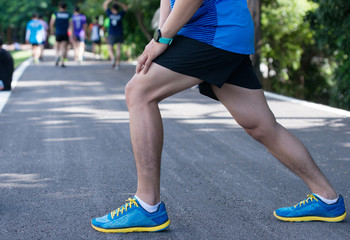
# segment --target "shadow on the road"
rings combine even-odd
[[[1,116],[0,125],[3,134],[11,137],[11,141],[0,140],[1,144],[9,146],[0,152],[1,162],[0,189],[14,206],[1,212],[9,222],[17,207],[23,210],[27,206],[27,212],[18,214],[25,220],[24,229],[36,229],[25,233],[18,233],[14,227],[7,225],[3,229],[14,235],[39,237],[50,239],[80,237],[84,239],[105,239],[106,235],[95,232],[90,226],[90,220],[120,206],[123,201],[135,191],[136,180],[129,134],[129,117],[125,101],[124,88],[134,71],[134,67],[126,67],[119,71],[115,71],[105,64],[68,65],[68,69],[53,66],[50,62],[31,67],[26,71],[25,76],[18,84],[8,106]],[[297,178],[274,159],[263,146],[251,139],[238,125],[218,102],[200,96],[197,89],[189,89],[160,103],[165,132],[165,141],[162,166],[162,198],[167,204],[172,222],[171,230],[155,234],[148,234],[146,238],[155,239],[207,239],[230,239],[234,234],[239,239],[278,239],[282,236],[298,239],[308,239],[304,234],[311,231],[316,237],[331,236],[348,236],[348,222],[338,225],[316,223],[291,225],[276,221],[270,213],[282,204],[291,204],[291,199],[300,201],[308,190]],[[305,143],[321,168],[344,197],[350,207],[350,194],[347,184],[350,180],[350,164],[349,149],[350,119],[325,114],[316,116],[306,110],[297,114],[292,110],[276,109],[281,102],[270,100],[278,120]],[[122,239],[143,239],[146,235],[140,234],[122,235]],[[59,235],[48,235],[51,231]]]

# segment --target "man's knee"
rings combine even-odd
[[[133,107],[139,106],[149,101],[146,89],[144,88],[142,84],[139,84],[140,76],[139,76],[135,74],[133,78],[129,81],[125,88],[125,93],[126,103],[129,109]]]
[[[275,131],[277,128],[277,122],[273,121],[275,122],[264,123],[260,123],[253,126],[248,127],[244,127],[244,130],[253,138],[257,141],[263,143],[267,141],[275,136]]]

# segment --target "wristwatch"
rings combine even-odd
[[[161,34],[161,30],[160,29],[156,29],[154,33],[154,41],[169,45],[172,43],[173,39],[174,38],[163,38]]]

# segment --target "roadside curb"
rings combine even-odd
[[[345,110],[332,107],[321,104],[314,103],[289,97],[288,97],[274,93],[264,91],[265,96],[270,98],[288,102],[297,104],[308,107],[333,113],[341,115],[348,117],[350,117],[350,111],[347,111]]]

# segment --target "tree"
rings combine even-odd
[[[309,23],[304,21],[307,12],[316,8],[316,5],[312,4],[305,0],[272,0],[270,1],[264,1],[262,7],[261,27],[263,43],[261,49],[262,61],[267,67],[264,78],[266,78],[264,88],[287,95],[300,98],[311,97],[324,92],[329,87],[327,82],[320,69],[323,63],[318,59],[318,64],[315,64],[315,59],[320,53],[316,51],[314,47],[313,31],[310,31]],[[325,96],[317,96],[320,98]]]
[[[30,0],[32,1],[20,0],[14,1],[0,0],[0,8],[2,11],[0,15],[0,33],[6,41],[12,42],[13,40],[22,41],[24,40],[24,35],[27,22],[31,19],[33,13],[45,14],[49,12],[49,0]],[[2,10],[6,9],[6,11]]]
[[[312,29],[314,29],[316,33],[315,39],[318,47],[327,53],[330,60],[336,63],[334,74],[334,79],[335,83],[331,93],[331,103],[332,105],[346,109],[350,109],[350,32],[347,30],[350,29],[350,0],[312,0],[318,4],[318,8],[314,11],[309,13],[308,19],[311,25]]]
[[[262,43],[261,40],[261,1],[259,0],[248,0],[248,6],[250,10],[254,22],[255,36],[255,53],[252,57],[252,61],[254,70],[260,79],[263,79],[261,75],[260,68],[261,48]]]

